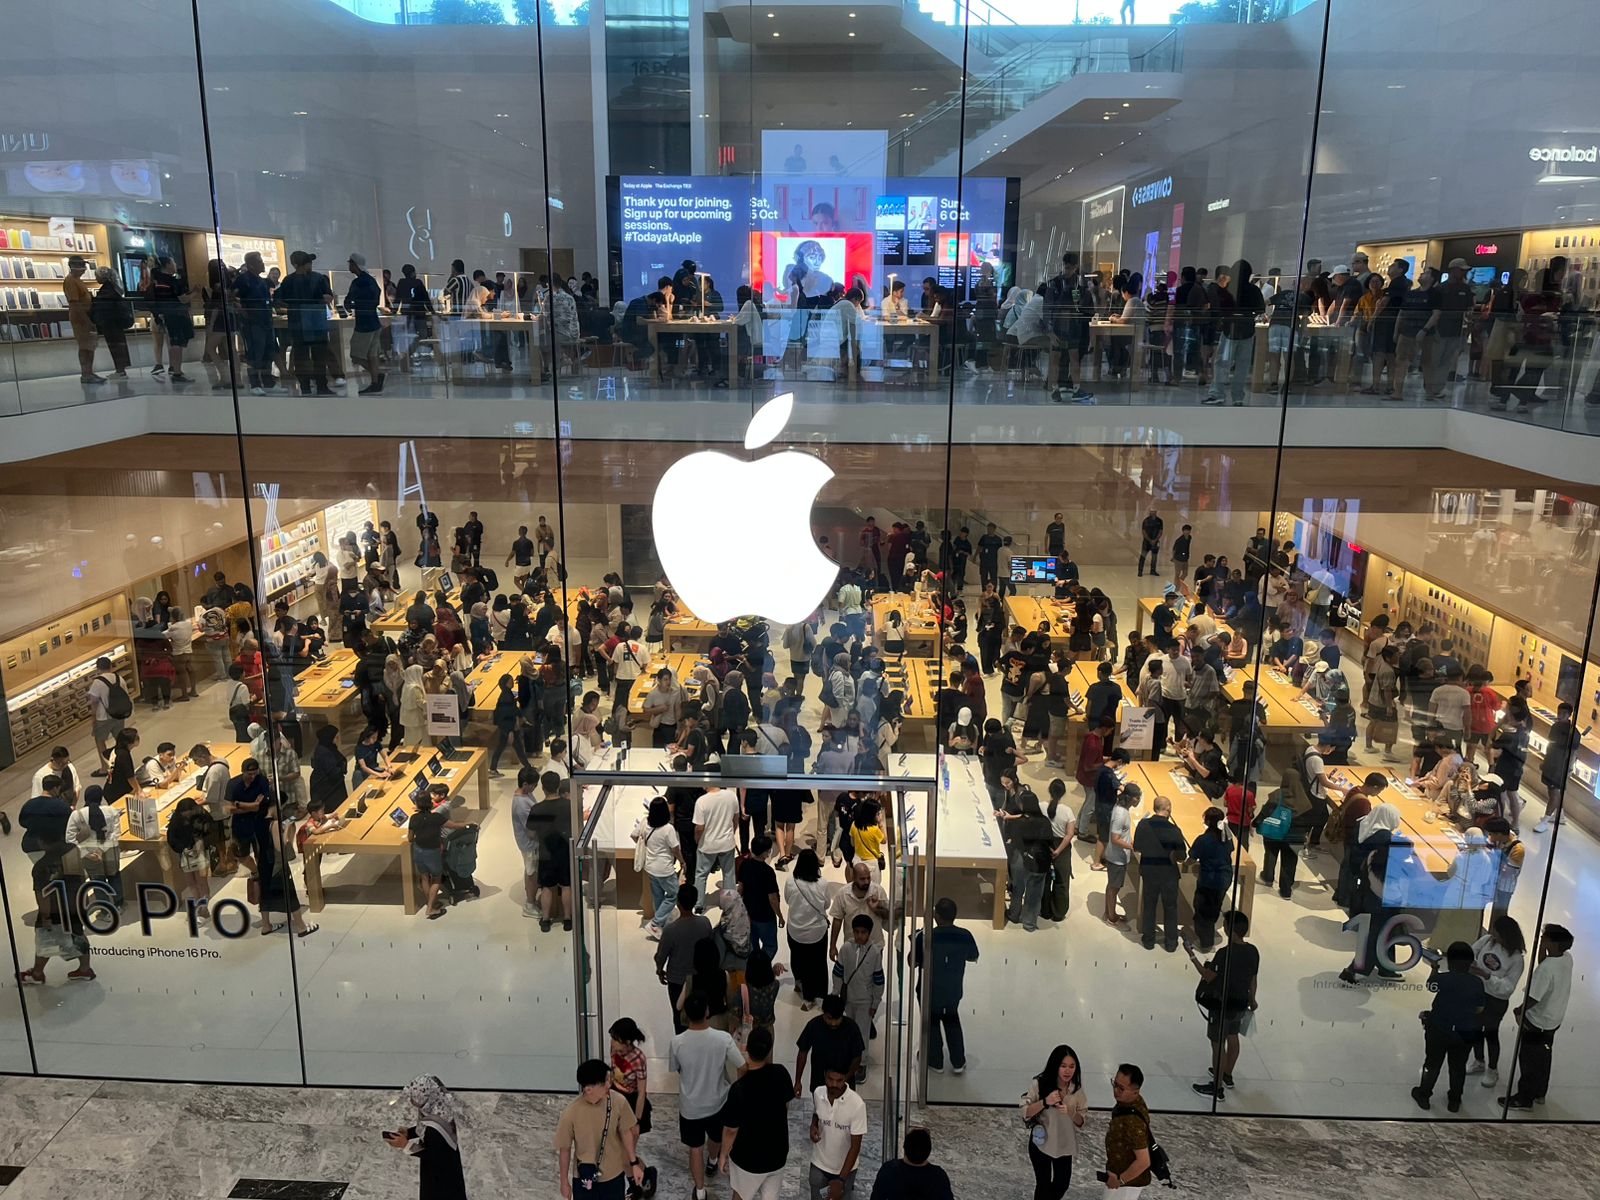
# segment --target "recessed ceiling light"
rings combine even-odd
[[[1122,102],[1121,107],[1125,109],[1132,107],[1130,102]]]
[[[291,115],[301,116],[305,116],[309,113],[305,110],[295,110]]]
[[[495,114],[497,118],[510,118],[510,113],[497,113]]]
[[[458,87],[448,87],[444,90],[448,93],[461,93],[463,89]]]
[[[780,36],[779,32],[775,31],[771,34],[773,38],[777,38]]]
[[[854,38],[856,35],[854,31],[848,32],[848,37]]]

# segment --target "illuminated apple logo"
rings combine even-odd
[[[699,618],[714,623],[753,613],[788,625],[807,619],[825,596],[837,574],[837,567],[816,547],[809,518],[816,495],[834,472],[813,455],[788,451],[745,462],[719,452],[704,451],[680,459],[661,478],[653,500],[653,535],[660,560],[675,589]],[[769,444],[785,426],[792,412],[793,396],[787,392],[767,402],[752,415],[743,442],[748,451]],[[754,534],[731,549],[711,532],[713,525],[728,515],[736,515]]]

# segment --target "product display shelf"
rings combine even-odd
[[[7,704],[14,754],[20,756],[41,745],[59,740],[74,726],[89,719],[88,679],[94,672],[94,663],[102,656],[110,658],[130,695],[136,695],[132,656],[125,641],[109,647],[102,646],[68,660],[69,665],[8,699]]]
[[[285,597],[292,604],[310,593],[310,585],[306,578],[313,554],[323,549],[322,525],[314,514],[274,533],[263,535],[260,540],[261,568],[266,598],[274,600]]]

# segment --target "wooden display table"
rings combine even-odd
[[[359,656],[351,649],[341,649],[327,656],[324,662],[312,665],[296,676],[296,707],[302,712],[319,715],[336,723],[343,709],[358,698],[358,691],[354,684],[354,674],[360,662]]]
[[[695,666],[708,661],[703,654],[681,653],[674,652],[653,655],[648,658],[629,695],[628,710],[631,714],[638,715],[644,713],[644,698],[653,688],[653,676],[664,667],[670,668],[689,700],[699,700],[701,687],[690,679],[690,673]]]
[[[416,590],[425,591],[429,606],[436,608],[435,587],[431,582],[426,587],[399,591],[396,595],[395,605],[387,612],[369,622],[369,628],[384,635],[397,638],[405,633],[408,628],[405,614],[415,599]],[[453,586],[445,594],[447,602],[454,608],[465,624],[470,615],[459,612],[459,589]],[[433,633],[431,628],[425,632]],[[457,582],[452,578],[452,585]]]
[[[460,761],[441,761],[442,771],[436,774],[428,767],[440,753],[431,747],[401,746],[397,753],[416,755],[400,767],[394,778],[359,787],[341,807],[340,816],[355,812],[363,800],[367,811],[351,818],[343,828],[307,838],[303,857],[307,904],[312,911],[321,911],[326,903],[321,860],[328,853],[379,855],[398,858],[402,882],[402,903],[406,914],[414,914],[420,905],[407,825],[397,825],[390,815],[397,810],[408,816],[415,810],[411,797],[417,778],[426,772],[431,782],[444,783],[452,798],[464,793],[474,773],[478,780],[478,803],[475,810],[457,809],[459,819],[482,823],[489,807],[488,754],[481,748],[464,748]]]
[[[1071,632],[1071,622],[1075,614],[1075,604],[1050,597],[1015,595],[1006,597],[1005,604],[1008,617],[1013,624],[1021,626],[1029,633],[1037,632],[1042,624],[1048,623],[1053,646],[1058,645],[1065,648]]]
[[[1446,806],[1428,800],[1419,789],[1407,785],[1402,774],[1387,768],[1348,766],[1328,768],[1331,779],[1342,790],[1360,783],[1368,775],[1376,772],[1385,776],[1390,782],[1372,804],[1391,803],[1403,814],[1401,832],[1415,843],[1418,859],[1429,874],[1441,879],[1445,876],[1464,844],[1464,837],[1446,814]]]
[[[499,693],[499,678],[510,676],[514,682],[521,673],[524,662],[543,664],[543,655],[529,651],[509,651],[501,650],[488,655],[465,677],[474,699],[468,717],[492,720]]]
[[[917,596],[901,592],[886,592],[873,595],[865,607],[871,622],[871,635],[876,646],[883,647],[886,618],[891,611],[898,611],[905,626],[907,653],[920,648],[931,654],[936,651],[940,643],[939,621],[934,598]]]
[[[1086,357],[1085,365],[1093,367],[1093,377],[1096,382],[1102,381],[1102,355],[1098,352],[1102,345],[1125,339],[1129,342],[1128,351],[1130,358],[1130,387],[1140,386],[1144,378],[1145,341],[1144,336],[1147,321],[1143,318],[1127,322],[1096,320],[1090,322],[1090,330],[1096,342],[1091,354]]]
[[[888,662],[883,679],[883,695],[897,689],[904,693],[903,722],[900,750],[934,750],[938,744],[940,733],[937,717],[937,695],[940,685],[940,664],[936,659],[907,656],[904,660]]]
[[[704,656],[709,650],[711,641],[717,634],[717,627],[698,618],[685,606],[680,606],[677,614],[664,624],[664,647],[667,652],[687,651]]]
[[[1140,820],[1153,812],[1153,800],[1159,796],[1169,799],[1172,805],[1171,817],[1189,845],[1205,830],[1203,815],[1207,808],[1224,806],[1205,795],[1182,764],[1170,762],[1137,762],[1129,764],[1124,773],[1125,781],[1138,783],[1143,792],[1141,804],[1131,812],[1135,831]],[[1224,899],[1224,909],[1235,906],[1247,916],[1253,916],[1253,903],[1257,871],[1247,849],[1238,859],[1237,875],[1238,895],[1235,903],[1231,891]],[[1192,925],[1194,896],[1197,875],[1192,864],[1185,864],[1180,879],[1180,919]],[[1129,876],[1135,887],[1132,924],[1137,930],[1139,907],[1138,855],[1134,854],[1130,862]]]
[[[146,789],[146,794],[156,798],[159,816],[159,834],[147,836],[136,833],[128,819],[126,801],[119,801],[110,806],[119,812],[122,825],[119,846],[121,853],[154,851],[164,882],[176,891],[181,891],[182,884],[176,858],[166,840],[166,829],[176,804],[186,797],[193,797],[205,807],[205,796],[196,783],[202,770],[186,757],[179,760],[183,767],[183,774],[179,781],[164,789]],[[226,763],[231,777],[239,774],[243,762],[251,756],[249,744],[227,742],[206,742],[214,756]],[[263,764],[269,783],[273,783],[269,764]]]
[[[650,363],[651,378],[658,381],[662,378],[659,339],[661,335],[711,335],[721,337],[725,344],[724,355],[724,379],[734,380],[738,341],[738,324],[731,318],[716,317],[705,320],[697,320],[690,317],[644,319],[641,323],[645,325],[652,352]]]

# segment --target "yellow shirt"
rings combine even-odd
[[[857,826],[852,827],[852,841],[855,859],[875,861],[882,856],[882,850],[885,839],[884,831],[875,824],[864,829]]]
[[[93,295],[85,280],[68,275],[62,282],[64,294],[67,302],[69,321],[75,332],[93,332],[89,316]]]

